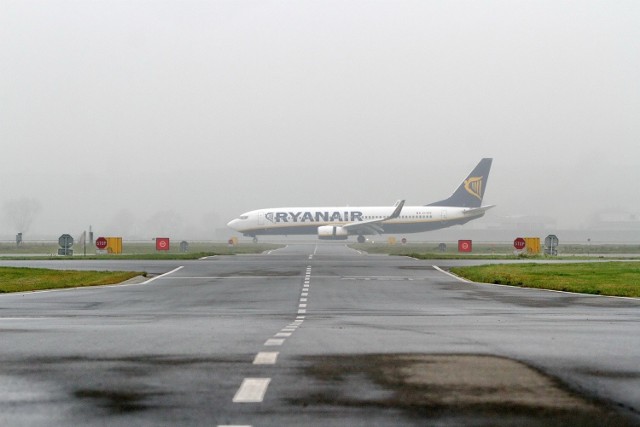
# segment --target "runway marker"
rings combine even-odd
[[[307,306],[307,304],[301,303],[300,305],[299,303],[299,308],[306,308]]]
[[[303,292],[302,294],[301,292],[301,296],[305,297],[309,295],[308,294],[307,292]]]
[[[306,298],[300,298],[300,302],[307,302],[308,299]]]
[[[175,268],[175,269],[160,275],[152,278],[146,281],[141,283],[142,284],[148,284],[158,279],[163,278],[184,268],[184,266],[182,266]]]
[[[302,323],[303,321],[306,317],[307,316],[297,316],[296,320],[293,322],[298,322]],[[301,320],[298,320],[299,319]]]
[[[299,309],[298,312],[300,314],[304,314],[306,313],[306,309]]]
[[[269,338],[264,344],[264,346],[281,346],[284,342],[286,340],[282,339],[277,339]]]
[[[256,355],[256,356],[253,362],[254,365],[271,365],[276,364],[277,358],[279,354],[279,352],[261,352]]]
[[[467,283],[472,283],[472,282],[468,280],[453,274],[442,269],[435,265],[431,266],[438,271],[447,275],[459,281]]]
[[[293,334],[290,332],[280,332],[273,335],[276,337],[289,337]]]
[[[269,378],[245,378],[233,399],[233,403],[258,403],[263,401],[266,392],[271,379]]]

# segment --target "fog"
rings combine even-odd
[[[593,215],[605,211],[640,215],[640,3],[636,1],[263,1],[124,1],[0,0],[0,138],[2,151],[0,238],[12,238],[18,230],[5,209],[18,200],[31,199],[41,206],[24,238],[79,233],[90,226],[98,233],[146,239],[165,234],[213,239],[215,230],[244,211],[265,207],[320,205],[391,205],[402,197],[409,204],[424,204],[448,197],[481,157],[494,157],[484,203],[498,205],[476,224],[522,215],[547,217],[563,228],[589,228]]]

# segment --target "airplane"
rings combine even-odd
[[[227,226],[241,233],[245,236],[252,237],[254,242],[258,241],[257,235],[317,235],[320,240],[347,240],[350,235],[357,235],[358,243],[364,243],[367,235],[416,233],[434,230],[462,224],[481,217],[495,205],[481,206],[493,158],[483,158],[449,198],[426,205],[405,206],[405,200],[399,200],[392,206],[346,207],[289,207],[262,209],[247,212],[230,221]]]

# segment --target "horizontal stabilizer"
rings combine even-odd
[[[489,206],[485,206],[476,208],[472,208],[464,210],[463,213],[466,216],[478,216],[482,215],[488,210],[496,206],[497,205],[487,205]]]

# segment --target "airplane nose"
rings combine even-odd
[[[227,227],[231,228],[235,230],[237,230],[236,226],[238,222],[238,219],[233,219],[227,223]]]

